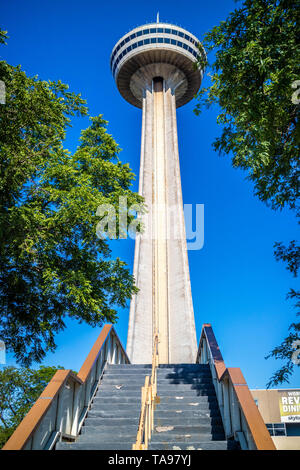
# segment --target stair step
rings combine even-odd
[[[158,369],[156,370],[160,371],[162,369],[169,369],[177,372],[196,370],[210,370],[210,368],[209,364],[182,363],[184,364],[159,364]],[[145,368],[150,369],[152,368],[152,364],[110,364],[108,365],[107,366],[107,370],[118,369],[134,369]]]
[[[172,384],[175,383],[180,383],[187,384],[196,382],[209,381],[213,382],[211,375],[207,373],[199,374],[183,376],[178,375],[164,374],[158,374],[157,376],[158,382],[164,382]],[[151,371],[146,371],[146,370],[142,373],[137,373],[137,371],[132,371],[132,373],[128,373],[127,371],[122,372],[118,371],[114,372],[106,372],[103,376],[103,380],[120,380],[118,379],[126,380],[145,380],[145,377],[151,375]]]
[[[164,436],[183,435],[181,436],[190,435],[212,433],[221,434],[223,431],[223,427],[220,423],[220,425],[211,426],[210,423],[202,423],[204,424],[198,422],[197,424],[176,424],[172,425],[166,422],[163,426],[159,425],[154,425],[153,437],[158,436]],[[169,428],[165,430],[164,428]],[[158,427],[160,430],[159,432]]]
[[[155,413],[174,413],[177,411],[181,411],[184,413],[200,413],[202,412],[215,413],[220,411],[216,402],[209,403],[207,400],[203,401],[199,401],[199,398],[207,398],[205,397],[196,397],[196,399],[190,400],[177,400],[172,397],[162,397],[160,400],[160,404],[157,405]],[[100,399],[95,400],[93,405],[89,413],[97,413],[102,412],[111,414],[115,411],[119,413],[126,412],[134,413],[136,411],[140,412],[141,404],[142,403],[135,400],[123,402],[118,399],[112,400],[104,399]],[[171,398],[167,402],[165,398]],[[104,400],[107,402],[103,403]]]
[[[161,367],[157,368],[157,374],[159,375],[166,376],[164,375],[173,376],[186,377],[190,376],[205,375],[211,375],[211,371],[209,367],[205,367],[205,368],[201,367],[182,369],[184,368],[159,368]]]
[[[190,406],[182,409],[182,407],[178,407],[178,409],[165,409],[157,408],[154,417],[158,419],[181,419],[188,420],[192,418],[202,419],[207,418],[216,420],[221,418],[218,408],[212,410],[207,407],[201,408]],[[134,418],[139,417],[140,411],[140,406],[134,406],[129,409],[125,404],[125,406],[108,410],[102,407],[98,409],[94,407],[88,412],[88,418]]]
[[[163,409],[179,409],[178,406],[182,409],[192,407],[199,408],[206,405],[213,409],[214,408],[218,407],[217,400],[215,394],[211,395],[202,395],[185,396],[182,394],[174,395],[170,396],[166,395],[162,396],[158,396],[159,404],[165,408]],[[97,409],[104,406],[111,408],[118,406],[134,405],[141,406],[141,398],[135,395],[127,396],[129,395],[116,394],[112,395],[107,394],[104,396],[95,396],[92,409]]]
[[[118,434],[118,426],[105,426],[109,430],[103,431],[104,426],[103,425],[96,426],[88,425],[82,427],[80,437],[80,443],[82,439],[87,437],[93,440],[97,440],[98,437],[101,437],[101,440],[108,440],[109,436],[111,441],[115,439],[119,440],[123,438],[122,434]],[[130,441],[135,441],[138,430],[138,422],[131,424],[126,425],[127,430],[125,429],[123,430],[125,442],[129,440],[130,435]]]
[[[96,406],[107,405],[108,408],[113,407],[116,405],[124,405],[129,404],[133,405],[134,404],[138,404],[139,408],[141,405],[141,396],[140,398],[141,392],[138,399],[136,395],[124,395],[114,394],[116,395],[107,394],[97,396],[97,394],[94,398],[94,402],[92,406],[93,410]]]
[[[108,365],[106,370],[110,370],[127,369],[127,370],[134,369],[139,369],[143,368],[148,369],[152,369],[152,364],[112,364]]]
[[[104,377],[100,385],[100,387],[106,386],[105,387],[109,385],[113,387],[117,385],[121,385],[135,387],[140,388],[144,385],[145,381],[145,377],[143,376],[137,379],[135,375],[134,378],[123,377],[119,376],[120,377],[114,378]]]
[[[103,411],[110,412],[116,410],[122,411],[140,409],[141,405],[141,401],[132,400],[128,401],[123,401],[119,399],[115,398],[113,402],[113,399],[108,402],[107,398],[99,399],[101,398],[95,398],[92,407],[90,411]],[[107,406],[109,402],[110,406]]]
[[[124,428],[123,434],[117,434],[113,428],[105,433],[101,433],[98,428],[95,428],[95,433],[89,434],[91,433],[84,433],[79,436],[76,442],[82,444],[87,443],[91,443],[100,444],[104,442],[110,442],[115,443],[116,449],[119,443],[132,445],[136,440],[137,432],[137,428],[133,433],[130,429],[127,433]]]
[[[200,376],[202,377],[196,376],[198,377],[186,379],[188,378],[164,378],[158,377],[158,382],[159,384],[168,385],[180,385],[178,384],[186,385],[184,384],[191,385],[195,385],[204,383],[208,383],[213,384],[212,378],[209,376]]]
[[[198,398],[205,397],[210,398],[214,398],[216,397],[215,392],[214,390],[206,388],[202,388],[202,389],[193,390],[188,390],[184,391],[184,390],[165,389],[165,390],[160,389],[159,388],[157,393],[160,400],[160,401],[164,398],[173,398],[177,400],[193,401],[197,401]]]
[[[210,368],[209,364],[203,364],[187,363],[183,363],[181,364],[159,364],[158,369],[158,370],[163,369],[174,369],[175,371],[182,370],[206,370],[204,369],[210,370]]]
[[[84,422],[84,426],[82,428],[83,431],[86,427],[98,427],[100,426],[102,430],[102,428],[116,426],[116,427],[129,426],[127,427],[134,426],[137,432],[137,430],[139,419],[139,415],[135,417],[126,418],[114,417],[115,418],[107,417],[109,418],[99,417],[87,417]]]
[[[122,377],[117,380],[104,379],[101,383],[99,389],[100,391],[100,388],[107,389],[107,388],[118,389],[120,385],[123,388],[129,388],[134,389],[134,388],[140,391],[141,391],[141,387],[143,387],[145,382],[145,378],[143,377],[142,379],[138,380],[122,380]]]
[[[150,443],[149,450],[181,450],[185,451],[192,450],[229,450],[236,447],[235,445],[231,445],[231,441],[211,441],[205,442],[199,441],[201,442],[194,442],[184,443],[180,442],[168,443]],[[126,443],[106,442],[102,441],[101,443],[80,443],[78,442],[74,443],[60,442],[56,444],[56,450],[132,450],[132,443]]]
[[[190,417],[197,417],[202,415],[207,414],[212,417],[219,417],[220,415],[219,409],[217,407],[211,408],[204,406],[204,407],[199,405],[195,407],[193,403],[192,405],[187,405],[185,406],[181,405],[177,407],[170,405],[162,407],[157,407],[155,411],[155,416],[164,417],[180,416],[184,419],[188,419]]]
[[[215,391],[213,384],[209,383],[199,384],[195,385],[191,384],[182,384],[162,385],[158,383],[157,391],[158,395],[172,394],[181,392],[185,394],[190,392],[195,394],[200,391],[216,392]],[[120,380],[119,383],[111,384],[104,381],[100,386],[97,392],[97,396],[101,393],[105,392],[114,393],[134,392],[141,395],[141,387],[143,386],[143,382],[138,383],[132,382],[126,383]]]
[[[181,370],[169,369],[165,368],[159,369],[158,367],[157,372],[158,376],[174,378],[172,377],[188,377],[207,376],[211,376],[211,372],[210,369],[199,369]]]
[[[171,396],[179,394],[196,394],[202,392],[208,392],[208,394],[215,394],[215,390],[213,385],[206,384],[194,386],[188,385],[190,384],[184,385],[180,384],[171,386],[158,384],[158,395],[166,395]],[[130,393],[141,395],[141,387],[134,385],[128,385],[123,383],[117,384],[106,384],[103,382],[100,386],[97,392],[96,396],[100,396],[104,393],[111,393],[115,394]],[[200,394],[203,395],[203,393]]]
[[[124,376],[122,375],[131,377],[137,375],[135,376],[151,375],[151,370],[150,368],[146,368],[130,369],[125,368],[123,369],[106,369],[103,375],[104,377],[111,376],[119,376],[117,375]]]
[[[155,411],[155,416],[167,417],[176,416],[183,416],[184,418],[191,417],[196,416],[194,417],[200,416],[204,414],[208,414],[212,417],[216,417],[220,416],[219,408],[215,406],[216,407],[210,407],[206,404],[200,404],[195,406],[195,404],[191,402],[193,404],[177,404],[178,406],[173,405],[163,406],[164,407],[158,406]]]
[[[214,398],[216,393],[212,390],[203,389],[201,390],[196,390],[188,391],[184,392],[179,390],[158,391],[158,399],[162,404],[162,399],[177,399],[183,400],[187,402],[196,402],[199,398],[203,397],[207,398]],[[141,390],[130,390],[125,388],[122,390],[115,390],[109,389],[107,390],[103,389],[97,393],[97,394],[93,400],[101,402],[101,400],[105,398],[118,399],[121,401],[126,401],[126,398],[131,399],[139,400],[139,404],[141,401]]]
[[[88,412],[88,417],[91,418],[124,418],[139,417],[140,411],[140,406],[136,406],[133,408],[128,409],[128,407],[118,408],[119,409],[114,408],[110,411],[106,409],[96,409],[92,408],[92,410]]]
[[[222,421],[221,416],[215,417],[211,417],[207,412],[201,415],[195,416],[191,416],[187,417],[184,413],[169,417],[162,417],[158,414],[154,416],[154,420],[155,426],[166,426],[173,425],[171,426],[180,425],[188,425],[195,426],[199,424],[208,425],[212,427],[217,426],[222,426]]]
[[[202,409],[203,407],[207,407],[210,409],[218,409],[218,405],[217,400],[215,395],[208,396],[206,395],[200,396],[196,395],[190,396],[184,396],[182,393],[177,395],[169,396],[161,396],[161,395],[157,397],[158,401],[157,410],[163,409],[165,410],[180,409],[184,410],[187,409],[191,410],[196,409]]]
[[[199,390],[206,390],[215,392],[215,388],[211,382],[199,384],[167,384],[169,383],[163,384],[159,382],[158,381],[157,388],[157,393],[161,392],[176,391],[182,391],[183,393],[188,392],[194,391],[196,392]],[[114,387],[114,385],[111,386]]]
[[[140,399],[141,395],[141,389],[139,388],[135,388],[131,389],[123,387],[120,389],[109,387],[111,388],[100,387],[95,397],[95,400],[100,399],[106,397],[121,397],[122,399],[126,397],[126,396],[131,397],[136,397],[136,399]]]
[[[188,391],[206,390],[204,389],[216,391],[215,390],[212,382],[196,384],[181,384],[183,383],[177,384],[163,384],[159,382],[158,383],[158,388],[157,386],[158,391],[163,391],[161,392],[167,391],[171,391],[182,390],[183,392]]]
[[[102,441],[103,442],[95,443],[90,442],[86,443],[80,443],[78,442],[74,443],[60,442],[56,444],[56,450],[132,450],[132,443],[116,443],[116,441],[112,441],[108,442]]]
[[[208,414],[200,416],[184,417],[184,421],[181,416],[174,416],[165,418],[160,416],[155,417],[155,426],[163,427],[170,426],[191,426],[195,427],[200,426],[206,426],[212,428],[217,426],[222,427],[222,422],[221,417],[212,417]],[[95,427],[128,426],[132,425],[137,427],[139,420],[139,415],[132,417],[118,417],[120,416],[109,417],[89,416],[85,421],[84,425],[82,429],[83,430],[87,427]]]
[[[187,432],[186,434],[181,434],[181,433],[166,435],[166,433],[158,433],[154,432],[151,437],[151,444],[155,446],[157,444],[168,444],[168,445],[172,444],[187,443],[205,441],[224,441],[225,437],[223,432],[216,433],[216,432],[212,433],[208,432],[196,433],[191,433]]]
[[[220,441],[206,441],[208,442],[201,441],[185,443],[183,442],[177,442],[167,443],[169,442],[161,443],[154,443],[150,442],[149,446],[149,450],[183,450],[181,451],[190,450],[229,450],[231,446],[228,441],[223,440]]]

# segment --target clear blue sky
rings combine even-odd
[[[274,241],[287,242],[296,237],[297,226],[293,215],[286,211],[280,213],[274,212],[253,196],[253,186],[245,180],[246,173],[232,168],[229,157],[220,157],[212,150],[212,141],[221,132],[216,123],[217,110],[206,111],[198,118],[193,113],[194,101],[178,110],[178,132],[184,203],[205,204],[205,242],[202,251],[189,251],[190,270],[198,340],[202,324],[209,322],[213,327],[227,366],[240,367],[251,388],[264,388],[273,371],[281,365],[279,361],[267,360],[263,357],[287,335],[288,325],[295,320],[295,309],[284,299],[289,289],[296,286],[295,281],[282,264],[275,261],[273,254]],[[119,94],[109,69],[109,57],[114,44],[121,36],[134,27],[155,20],[159,10],[161,20],[182,25],[201,39],[204,33],[225,18],[237,6],[233,0],[201,0],[193,3],[166,1],[141,2],[137,0],[108,2],[68,0],[11,0],[0,5],[1,28],[8,30],[10,38],[7,46],[1,49],[2,58],[15,65],[20,64],[29,75],[37,75],[42,79],[60,80],[69,84],[72,91],[79,92],[87,99],[91,115],[103,114],[109,122],[109,130],[123,150],[121,160],[128,163],[138,176],[141,127],[141,111],[128,104]],[[57,336],[58,347],[55,354],[48,354],[44,363],[78,370],[101,330],[68,321],[66,330]],[[132,270],[134,247],[134,240],[114,242],[113,253],[125,260]],[[75,119],[68,135],[66,145],[70,150],[75,150],[80,132],[88,123],[85,119]],[[119,312],[119,320],[115,327],[123,344],[126,345],[129,308]],[[289,387],[299,387],[299,367],[291,381]],[[15,362],[12,357],[8,356],[8,364]],[[207,84],[209,79],[206,75],[203,85]]]

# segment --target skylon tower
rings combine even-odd
[[[131,301],[127,346],[127,352],[132,363],[150,363],[152,355],[153,334],[158,329],[160,338],[159,353],[159,363],[186,363],[195,362],[197,349],[195,325],[189,271],[181,185],[177,132],[176,109],[190,101],[197,92],[201,84],[202,72],[195,65],[199,53],[204,53],[197,38],[192,34],[180,27],[171,24],[158,22],[137,27],[121,38],[114,47],[111,56],[111,69],[119,91],[128,102],[142,110],[142,125],[139,191],[144,198],[149,212],[145,220],[145,232],[136,238],[134,265],[134,274],[139,292]]]

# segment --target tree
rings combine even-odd
[[[293,322],[289,327],[289,333],[279,346],[275,347],[266,358],[273,357],[277,359],[285,361],[284,365],[276,371],[270,379],[267,385],[269,387],[275,384],[275,386],[284,382],[289,382],[289,378],[293,371],[295,365],[299,365],[298,358],[300,350],[299,346],[300,332],[300,322]],[[298,276],[300,261],[300,247],[296,245],[296,241],[294,240],[290,242],[289,247],[285,247],[282,243],[275,243],[275,256],[277,260],[281,260],[287,263],[286,268],[292,273],[294,277]],[[287,295],[287,299],[292,299],[296,301],[295,306],[297,310],[296,316],[300,316],[300,291],[296,291],[291,288]]]
[[[85,99],[67,90],[68,86],[60,82],[46,81],[27,76],[20,66],[15,67],[2,60],[0,66],[0,78],[6,85],[6,105],[0,105],[0,289],[1,299],[0,338],[5,342],[7,350],[13,352],[20,364],[28,366],[34,361],[40,362],[47,352],[55,349],[55,334],[65,328],[65,318],[70,317],[93,326],[100,326],[105,322],[115,322],[117,318],[116,306],[125,307],[128,299],[137,292],[133,278],[122,259],[112,259],[108,240],[96,237],[96,227],[99,220],[96,209],[103,204],[111,204],[118,211],[119,196],[126,197],[129,205],[142,203],[142,198],[130,189],[134,175],[127,164],[122,164],[118,157],[120,148],[106,129],[107,122],[100,116],[91,118],[91,126],[82,132],[79,145],[73,154],[62,146],[73,115],[88,116]],[[136,215],[127,212],[127,223],[131,223]],[[6,39],[3,31],[0,39]]]
[[[8,366],[0,369],[0,449],[5,443],[25,416],[54,375],[58,369],[63,369],[63,367],[52,367],[40,366],[38,370],[23,368]]]
[[[202,55],[198,65],[211,67],[211,85],[199,92],[195,111],[198,115],[205,106],[218,105],[221,111],[216,121],[222,126],[221,135],[213,144],[215,150],[224,155],[231,155],[233,167],[244,169],[247,173],[247,178],[253,182],[255,195],[274,210],[280,210],[285,207],[293,210],[298,219],[300,215],[299,204],[299,180],[300,172],[299,143],[300,135],[299,122],[300,54],[298,42],[299,38],[299,9],[296,0],[244,0],[242,4],[230,14],[228,18],[206,34],[203,43],[208,53],[215,51],[212,64]],[[290,326],[291,332],[279,348],[275,348],[270,355],[279,358],[284,358],[288,361],[271,379],[268,385],[280,383],[288,378],[293,370],[294,364],[291,359],[294,351],[292,345],[294,340],[299,338],[300,323],[294,323]],[[288,262],[288,269],[296,275],[295,267],[299,265],[300,247],[293,241],[287,246],[280,242],[275,243],[275,258]],[[288,298],[300,299],[300,293],[292,290]]]

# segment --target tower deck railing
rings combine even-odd
[[[158,350],[159,338],[158,331],[156,331],[154,336],[153,345],[152,368],[151,376],[145,376],[145,383],[141,390],[141,409],[136,441],[131,448],[134,450],[147,450],[148,446],[154,426],[154,415],[157,393],[157,368],[159,364],[159,355]]]
[[[218,402],[227,439],[234,439],[240,442],[242,450],[276,450],[275,446],[251,394],[240,368],[227,368],[225,364],[217,342],[212,328],[210,324],[204,324],[202,330],[196,362],[203,364],[209,364],[211,371]]]
[[[126,353],[112,325],[105,325],[77,375],[70,370],[58,370],[37,400],[4,446],[2,450],[50,450],[54,448],[57,441],[64,439],[74,440],[78,435],[96,392],[107,364],[119,364],[130,363]]]

